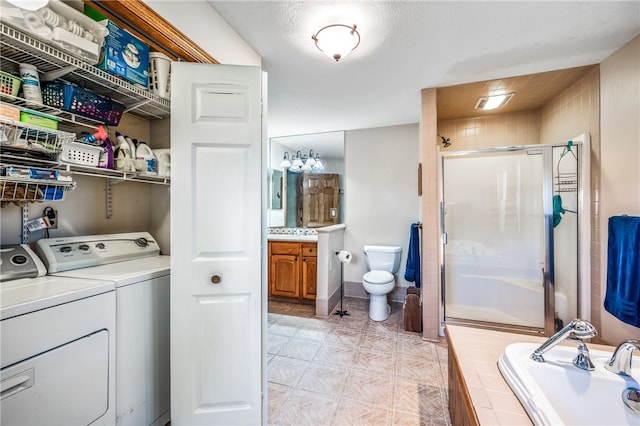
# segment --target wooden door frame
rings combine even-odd
[[[179,60],[189,62],[196,62],[217,64],[219,62],[141,0],[113,0],[109,1],[89,0],[82,0],[119,26],[126,29],[147,44],[154,50],[165,54],[173,60]]]

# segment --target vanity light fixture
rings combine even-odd
[[[280,164],[280,168],[287,169],[291,172],[299,172],[320,171],[324,170],[324,166],[320,158],[320,156],[311,149],[308,155],[302,155],[300,151],[297,151],[295,155],[290,158],[288,151],[284,153],[282,162]]]
[[[280,162],[280,167],[284,169],[286,168],[290,168],[292,165],[290,161],[288,152],[285,152],[283,156],[283,159],[281,163]]]
[[[337,62],[342,58],[346,56],[358,46],[360,42],[360,35],[357,30],[355,24],[351,26],[343,24],[333,24],[321,28],[316,34],[311,36],[318,49]]]
[[[314,154],[312,149],[311,149],[308,157],[307,158],[305,162],[305,166],[309,166],[310,168],[315,165],[316,161],[314,157]]]
[[[515,93],[511,93],[507,94],[497,94],[479,98],[475,105],[474,109],[491,110],[495,109],[504,105],[513,97]]]
[[[302,156],[300,151],[297,151],[296,155],[292,164],[293,167],[296,167],[301,168],[304,164],[304,162],[302,160]]]

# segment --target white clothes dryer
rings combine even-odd
[[[111,425],[115,423],[115,285],[112,281],[41,276],[45,270],[38,258],[26,245],[3,246],[0,250],[0,351],[1,367],[0,374],[2,395],[0,399],[0,424],[15,425]]]
[[[170,334],[169,315],[170,279],[170,256],[163,256],[155,239],[147,232],[85,236],[39,240],[36,247],[52,275],[59,277],[112,281],[115,285],[116,301],[116,425],[144,425],[163,426],[170,421]]]

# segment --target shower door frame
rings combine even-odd
[[[440,263],[440,307],[441,335],[446,324],[469,325],[474,327],[530,334],[550,336],[555,332],[555,289],[554,266],[553,191],[553,147],[567,147],[567,142],[562,143],[525,145],[461,151],[440,152],[438,166],[440,211],[439,212],[441,241],[439,257]],[[447,235],[445,231],[444,202],[444,158],[496,153],[505,153],[517,151],[541,151],[543,156],[543,184],[544,246],[545,250],[543,275],[544,283],[544,328],[532,327],[446,317],[445,280],[445,247],[447,243]],[[577,258],[578,266],[577,299],[578,317],[590,321],[590,243],[591,239],[590,208],[590,135],[586,133],[571,139],[578,152],[578,180],[577,197],[578,225]]]

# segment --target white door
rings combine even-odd
[[[171,137],[172,174],[171,193],[171,420],[174,425],[257,424],[262,423],[262,325],[266,315],[262,309],[262,211],[266,210],[262,196],[262,161],[261,70],[256,67],[179,63],[172,63]]]

